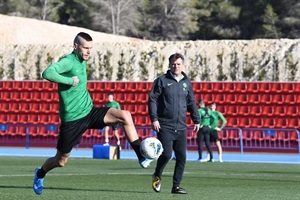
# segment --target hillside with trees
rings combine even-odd
[[[90,29],[95,31],[157,41],[161,40],[176,41],[188,40],[239,39],[275,39],[284,38],[295,39],[300,37],[300,4],[299,0],[194,0],[84,0],[4,0],[0,0],[0,14],[30,18]]]

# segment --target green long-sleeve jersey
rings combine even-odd
[[[42,77],[52,82],[58,83],[58,90],[60,103],[59,114],[62,121],[73,121],[85,117],[91,110],[93,106],[92,100],[87,88],[86,61],[81,61],[75,53],[71,53],[63,57],[57,62],[47,67],[42,73]],[[79,84],[75,86],[72,86],[74,76],[77,76],[79,80]]]
[[[107,107],[119,109],[120,111],[121,107],[120,109],[120,104],[116,101],[110,101],[112,102],[107,102],[105,106]]]
[[[211,129],[213,129],[217,127],[219,127],[219,122],[221,119],[222,123],[220,127],[220,129],[223,129],[227,122],[224,116],[223,115],[223,114],[218,111],[212,111],[211,122],[210,127],[211,125]]]
[[[211,110],[207,108],[202,107],[198,109],[198,111],[200,118],[200,125],[206,126],[210,126],[211,116],[212,116],[212,112]]]

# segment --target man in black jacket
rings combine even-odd
[[[188,111],[195,125],[194,128],[194,132],[198,132],[200,126],[199,123],[199,116],[192,87],[191,82],[183,71],[184,65],[183,66],[184,57],[178,53],[174,53],[169,58],[169,69],[167,73],[157,78],[154,82],[150,93],[148,102],[149,110],[149,114],[152,123],[152,127],[157,133],[157,137],[163,145],[164,151],[158,159],[155,171],[153,175],[152,187],[155,192],[160,192],[161,184],[161,177],[165,167],[171,158],[173,149],[174,150],[176,161],[173,177],[173,185],[171,193],[180,194],[186,194],[186,192],[180,185],[182,179],[186,161],[186,150],[187,146],[186,135],[186,112]]]

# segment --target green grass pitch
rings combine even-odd
[[[166,200],[170,199],[199,200],[244,200],[248,199],[259,200],[300,200],[300,166],[296,164],[274,164],[252,163],[202,163],[187,161],[185,173],[181,186],[187,190],[188,195],[177,195],[171,194],[172,178],[175,161],[171,160],[165,169],[162,179],[162,187],[160,193],[155,193],[151,187],[151,178],[156,164],[155,160],[148,169],[143,169],[139,167],[137,160],[105,160],[74,158],[70,158],[68,164],[63,168],[57,168],[53,170],[46,176],[44,184],[44,190],[42,195],[35,195],[32,189],[33,172],[35,168],[43,163],[46,158],[22,157],[0,157],[0,199],[3,200],[55,200],[60,199],[73,200],[77,199],[86,200],[102,199],[111,200]]]

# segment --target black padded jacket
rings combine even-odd
[[[170,129],[175,130],[182,130],[186,129],[186,115],[188,111],[192,120],[195,124],[199,124],[200,120],[199,118],[199,114],[197,110],[196,102],[191,82],[188,78],[184,72],[182,72],[183,78],[179,82],[171,75],[171,71],[169,69],[166,74],[159,76],[154,82],[149,96],[148,103],[148,109],[151,122],[159,121],[161,127]]]

